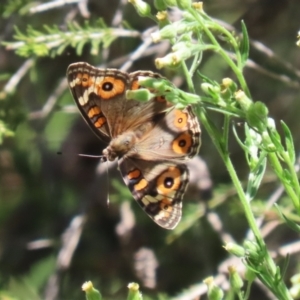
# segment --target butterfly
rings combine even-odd
[[[174,229],[182,217],[182,199],[187,187],[189,179],[189,173],[185,162],[197,154],[201,143],[200,137],[201,133],[199,121],[190,105],[180,111],[162,96],[154,96],[151,100],[144,102],[126,99],[126,91],[140,89],[139,79],[149,77],[158,79],[163,77],[159,74],[148,71],[139,71],[128,73],[115,69],[100,69],[83,62],[79,62],[70,65],[67,70],[67,77],[70,90],[77,105],[84,119],[89,126],[100,139],[107,143],[107,147],[103,151],[103,156],[105,160],[113,161],[118,158],[118,166],[125,183],[135,199],[143,209],[157,224],[166,229]]]

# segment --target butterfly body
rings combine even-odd
[[[173,229],[178,223],[181,217],[182,198],[188,183],[188,170],[184,162],[198,153],[200,145],[200,128],[198,120],[190,105],[182,110],[177,109],[170,103],[161,97],[155,97],[149,101],[143,102],[132,100],[127,100],[125,95],[127,90],[139,89],[138,81],[140,76],[146,77],[161,78],[159,74],[148,72],[138,71],[130,74],[114,69],[98,69],[86,63],[76,63],[69,66],[67,73],[69,85],[75,101],[85,120],[98,137],[109,144],[103,151],[103,156],[110,161],[118,160],[119,168],[124,180],[134,197],[148,215],[159,225],[167,229]]]

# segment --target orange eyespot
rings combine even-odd
[[[174,123],[175,127],[180,128],[182,128],[186,126],[187,124],[187,114],[180,110],[175,110],[175,118]]]
[[[181,174],[180,170],[176,167],[169,167],[168,170],[167,170],[160,175],[157,180],[157,191],[161,194],[165,195],[169,195],[174,194],[175,191],[179,189],[181,182],[180,178]]]
[[[121,79],[117,79],[113,77],[105,77],[102,82],[100,82],[98,87],[97,94],[104,100],[110,100],[111,98],[123,93],[124,93],[125,89],[125,84]]]
[[[172,143],[172,149],[178,154],[186,154],[188,153],[190,148],[192,145],[192,139],[191,135],[188,131],[179,135]]]

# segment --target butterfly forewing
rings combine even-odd
[[[117,136],[122,131],[123,115],[126,103],[123,101],[125,93],[128,87],[129,81],[128,74],[114,69],[108,69],[104,70],[93,67],[86,63],[76,63],[71,65],[70,65],[67,71],[69,86],[75,101],[83,117],[93,131],[102,139],[108,143],[111,139],[111,138]]]

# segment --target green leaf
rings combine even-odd
[[[240,146],[244,151],[246,154],[248,151],[248,149],[247,148],[239,137],[237,132],[236,130],[236,126],[234,122],[232,128],[233,129],[233,133],[237,141]],[[249,132],[249,126],[248,128],[247,124],[245,124],[245,131],[247,136],[247,132]],[[248,157],[247,154],[246,157]]]
[[[98,55],[99,49],[99,45],[101,41],[97,39],[93,40],[91,42],[91,54],[94,55]]]
[[[17,26],[14,26],[14,29],[15,33],[13,37],[18,40],[26,40],[27,38],[27,36],[21,32]]]
[[[283,218],[285,222],[288,226],[289,227],[293,230],[298,233],[300,232],[300,226],[298,224],[291,220],[282,213],[279,208],[277,204],[274,204],[279,213],[281,217],[282,218]]]
[[[284,149],[281,142],[281,138],[278,132],[274,130],[270,130],[270,129],[268,130],[270,138],[275,147],[278,154],[282,151],[284,151]],[[282,159],[281,156],[280,158]]]
[[[249,39],[247,29],[245,23],[242,21],[241,23],[243,36],[241,40],[240,47],[241,56],[242,62],[242,66],[244,66],[245,65],[247,60],[249,56]]]
[[[11,16],[13,13],[17,12],[21,9],[24,4],[22,0],[10,0],[12,1],[7,1],[6,5],[4,0],[1,9],[1,13],[3,18],[7,18]]]
[[[84,39],[82,40],[77,44],[76,49],[76,53],[79,57],[81,55],[83,51],[83,47],[84,47],[87,41]]]
[[[113,41],[117,38],[115,35],[111,34],[109,32],[105,34],[102,40],[103,46],[103,48],[108,48]]]
[[[290,254],[287,254],[285,258],[284,259],[284,260],[281,273],[281,277],[284,278],[285,278],[286,273],[289,266],[290,258]]]
[[[292,164],[295,164],[296,160],[294,144],[292,135],[291,134],[290,130],[286,124],[282,121],[281,120],[281,124],[284,132],[285,138],[286,149],[288,153]]]
[[[254,198],[256,194],[264,175],[266,168],[267,158],[265,157],[263,157],[259,162],[257,166],[254,170],[250,172],[248,179],[248,183],[247,187],[246,194],[250,202],[253,198]]]
[[[0,145],[1,145],[5,137],[10,137],[14,135],[14,133],[10,130],[9,130],[7,126],[4,122],[0,120]]]
[[[61,55],[64,51],[68,45],[67,41],[66,43],[65,41],[64,43],[60,45],[56,51],[57,56],[58,55]]]
[[[285,168],[284,170],[283,168],[283,172],[281,178],[285,183],[291,186],[292,186],[292,176],[289,170]]]

